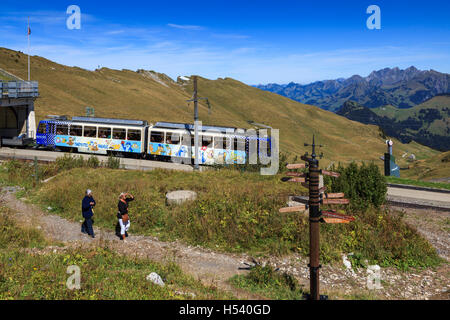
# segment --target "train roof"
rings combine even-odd
[[[75,122],[79,123],[79,122],[95,124],[121,125],[126,126],[148,126],[148,122],[144,120],[117,119],[109,118],[82,117],[72,117],[72,120],[68,120],[65,116],[60,117],[58,116],[51,116],[47,121],[71,122]]]
[[[158,122],[151,128],[158,129],[178,129],[191,131],[195,129],[193,124],[180,123],[164,122]],[[241,130],[246,130],[244,129],[239,129],[234,127],[212,126],[208,126],[202,125],[201,127],[202,131],[213,130],[218,131],[222,133],[236,133],[236,131]]]

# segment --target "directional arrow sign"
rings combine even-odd
[[[286,168],[290,170],[295,169],[299,169],[306,168],[306,165],[304,164],[289,164],[285,167],[288,167]]]
[[[299,206],[291,207],[287,207],[279,209],[279,212],[282,213],[299,212],[307,210],[305,205],[301,205]]]
[[[294,172],[287,172],[286,175],[292,177],[302,177],[306,178],[306,174],[302,173]]]
[[[344,223],[350,223],[350,221],[336,218],[322,218],[323,222],[331,224]]]
[[[302,183],[306,182],[306,179],[304,178],[294,178],[287,180],[290,182],[295,182]]]
[[[323,199],[323,203],[324,205],[327,204],[341,204],[345,205],[350,203],[351,202],[347,199]]]
[[[335,212],[327,211],[322,211],[322,216],[325,218],[331,218],[336,219],[345,220],[349,222],[353,221],[356,219],[353,217],[348,215],[340,214]]]
[[[345,196],[345,194],[343,193],[325,193],[325,198],[329,199],[333,199],[344,198]]]
[[[298,202],[306,204],[308,204],[309,200],[309,197],[305,196],[293,196],[292,199],[292,201]]]
[[[339,176],[340,178],[340,174],[335,172],[323,170],[321,171],[323,175],[325,175],[338,178]]]

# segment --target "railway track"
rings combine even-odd
[[[32,160],[36,157],[38,161],[47,162],[54,162],[58,158],[62,157],[68,153],[47,151],[26,149],[4,148],[0,148],[0,159],[6,160],[10,159],[27,160]],[[161,169],[181,171],[193,171],[193,166],[189,165],[175,163],[156,161],[145,160],[126,158],[119,158],[121,163],[120,162],[122,168],[132,170],[148,170]],[[106,156],[94,155],[102,162],[108,162],[108,157]],[[81,154],[77,153],[76,156],[82,156],[85,160],[92,156],[89,154]],[[204,167],[200,167],[201,171],[206,169]]]

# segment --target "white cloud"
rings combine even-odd
[[[168,26],[172,28],[187,30],[203,30],[204,28],[200,26],[194,25],[181,25],[169,23]]]

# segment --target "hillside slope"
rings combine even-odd
[[[206,105],[200,104],[200,118],[204,124],[232,126],[250,128],[249,120],[269,125],[280,130],[281,151],[292,155],[308,151],[302,144],[310,141],[314,132],[317,136],[317,141],[324,144],[325,164],[331,161],[376,160],[385,152],[384,140],[380,135],[378,127],[361,124],[316,107],[299,103],[287,98],[249,86],[230,78],[213,80],[199,78],[199,96],[208,97],[212,106],[212,112],[209,116]],[[188,107],[186,101],[192,97],[192,83],[180,81],[176,82],[164,75],[147,71],[113,70],[105,68],[94,71],[60,65],[44,58],[34,56],[32,60],[31,74],[33,80],[38,80],[41,95],[36,104],[36,116],[41,119],[50,114],[84,115],[86,106],[95,108],[96,116],[141,119],[151,122],[161,121],[192,122],[193,114],[193,106]],[[26,55],[8,49],[0,48],[0,67],[22,78],[26,78],[27,62]],[[400,155],[406,152],[412,152],[422,159],[436,155],[436,151],[415,143],[407,145],[396,143],[395,152]]]
[[[424,103],[409,109],[399,109],[392,106],[387,106],[371,109],[352,101],[345,102],[343,106],[337,113],[350,119],[366,124],[372,124],[380,126],[387,135],[394,137],[400,140],[404,143],[408,143],[413,140],[438,150],[445,151],[450,150],[450,95],[442,95],[433,98]]]

